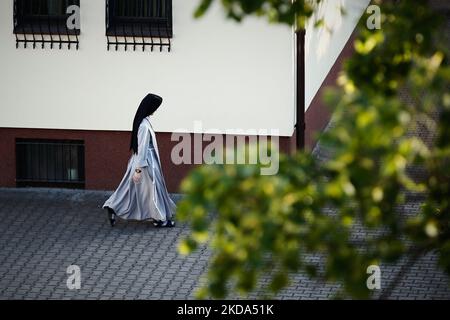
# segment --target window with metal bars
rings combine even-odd
[[[143,52],[147,46],[152,49],[159,46],[161,51],[163,47],[167,47],[170,52],[171,44],[170,40],[173,36],[172,19],[172,0],[106,0],[106,35],[108,38],[108,51],[113,44],[117,50],[120,45],[124,46],[126,51],[128,46],[132,46],[135,51],[136,47],[141,45]]]
[[[44,48],[45,44],[49,43],[52,49],[54,44],[59,44],[60,49],[63,44],[67,44],[69,49],[73,43],[78,50],[79,41],[78,36],[80,33],[80,28],[68,28],[67,22],[72,13],[67,13],[68,8],[75,5],[80,7],[80,0],[14,0],[14,33],[16,36],[16,46],[19,47],[19,43],[23,43],[26,48],[27,43],[32,43],[34,49],[38,43]]]
[[[16,141],[16,183],[18,187],[56,187],[79,188],[84,188],[85,184],[84,142],[76,140],[22,139],[17,138]]]

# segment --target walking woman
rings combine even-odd
[[[156,138],[155,134],[150,121],[150,116],[158,109],[162,102],[162,98],[153,94],[148,94],[141,102],[134,118],[130,147],[132,154],[128,162],[127,169],[124,176],[117,189],[103,205],[103,209],[107,209],[108,217],[112,227],[116,222],[116,216],[126,220],[137,220],[139,221],[148,220],[152,221],[155,227],[172,227],[175,225],[173,218],[176,208],[175,203],[171,200],[166,187],[163,175]]]

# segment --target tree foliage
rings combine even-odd
[[[179,205],[178,216],[192,225],[192,232],[179,245],[181,253],[190,253],[203,243],[210,244],[212,254],[206,282],[199,292],[199,297],[226,297],[230,289],[244,294],[254,291],[261,276],[270,277],[266,292],[274,294],[289,284],[289,273],[300,272],[328,281],[338,281],[343,284],[343,295],[359,298],[371,297],[366,284],[368,265],[395,262],[407,255],[437,251],[440,266],[450,275],[450,125],[450,73],[446,43],[440,40],[442,18],[423,0],[412,4],[408,1],[381,1],[382,25],[381,30],[368,30],[365,26],[366,17],[361,18],[354,54],[346,63],[339,81],[339,89],[328,92],[327,99],[335,108],[334,121],[337,125],[329,129],[321,138],[320,142],[333,150],[331,158],[321,162],[308,152],[300,151],[293,155],[281,155],[279,174],[272,176],[262,176],[258,165],[204,165],[193,171],[182,183],[182,190],[186,195]],[[240,20],[249,15],[264,15],[272,21],[289,24],[307,20],[315,10],[309,1],[271,0],[221,0],[229,17]],[[425,201],[418,214],[404,221],[396,208],[403,202],[406,192],[414,192],[423,196]],[[436,139],[429,145],[420,136],[407,133],[423,122],[434,127]],[[426,169],[426,178],[415,182],[408,169],[413,164]],[[368,231],[367,237],[356,242],[351,232],[357,223],[361,223]],[[318,254],[324,257],[323,269],[304,258],[309,254]],[[202,15],[213,1],[203,0],[195,14]],[[329,214],[326,208],[333,208],[337,214]],[[409,92],[409,100],[402,96],[403,92]]]
[[[322,1],[320,0],[311,1],[303,0],[296,1],[288,0],[220,0],[222,6],[226,13],[227,17],[239,22],[247,16],[252,15],[265,17],[271,22],[288,24],[289,25],[298,25],[298,27],[304,27],[306,21],[314,12],[314,6]],[[201,0],[200,4],[195,12],[195,17],[202,17],[210,7],[214,0]]]

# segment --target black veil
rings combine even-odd
[[[136,114],[134,118],[132,132],[130,145],[130,149],[134,153],[138,153],[138,139],[137,137],[139,126],[144,118],[152,114],[158,109],[161,104],[163,99],[159,96],[154,94],[148,94],[142,101],[139,106],[137,110]]]

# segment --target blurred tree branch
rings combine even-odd
[[[229,289],[245,294],[252,292],[261,277],[271,275],[266,291],[274,295],[289,284],[289,273],[300,272],[332,282],[339,280],[346,295],[358,298],[370,298],[371,292],[366,286],[366,269],[369,265],[395,262],[408,255],[406,240],[410,241],[417,252],[412,254],[411,260],[431,251],[438,253],[440,266],[450,275],[450,96],[449,91],[450,75],[448,45],[441,37],[442,16],[431,8],[427,0],[419,0],[412,3],[404,1],[373,1],[382,8],[382,30],[367,30],[365,23],[367,15],[361,19],[355,44],[355,53],[347,62],[338,82],[340,89],[328,91],[325,98],[334,108],[333,121],[337,124],[321,136],[320,143],[334,151],[331,158],[321,162],[308,152],[300,151],[293,156],[281,155],[278,175],[262,177],[259,165],[206,165],[195,170],[183,181],[182,190],[186,195],[179,205],[178,216],[192,225],[192,231],[180,245],[180,252],[188,254],[202,243],[208,243],[213,253],[208,271],[206,284],[200,289],[198,297],[226,297]],[[249,15],[263,16],[274,22],[302,26],[315,12],[311,1],[269,0],[220,0],[221,5],[229,18],[240,21]],[[420,194],[425,200],[419,213],[411,218],[399,213],[398,206],[404,203],[405,191]],[[415,128],[420,118],[434,121],[436,138],[429,145],[420,134],[409,135],[410,128]],[[303,258],[304,254],[318,254],[324,257],[324,271],[319,274],[316,267]],[[425,168],[426,178],[417,181],[407,171],[412,164]],[[368,234],[356,245],[352,239],[353,230],[359,222]],[[206,12],[213,1],[203,0],[195,13],[199,18]],[[395,280],[381,297],[388,298]],[[412,98],[405,100],[401,93],[406,90]],[[335,214],[327,214],[326,208],[334,209]]]

